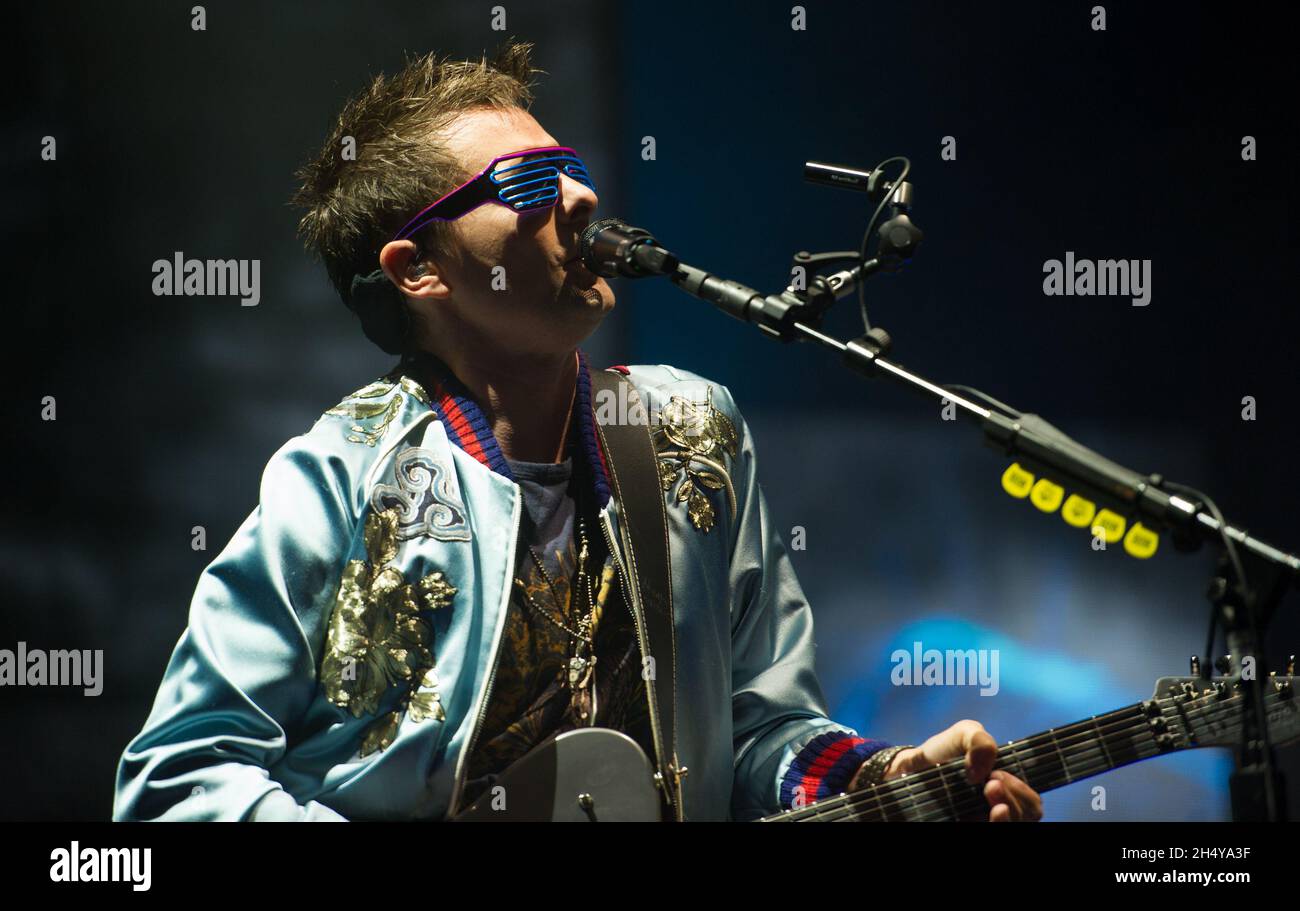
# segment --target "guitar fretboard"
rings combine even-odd
[[[1041,793],[1170,751],[1171,745],[1158,741],[1159,725],[1150,718],[1143,704],[1137,704],[999,746],[995,767],[1013,773]],[[958,759],[875,786],[818,802],[762,821],[911,821],[984,819],[989,808],[981,786],[971,785],[966,779],[964,759]]]

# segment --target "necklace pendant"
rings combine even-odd
[[[585,666],[585,660],[580,658],[574,657],[569,660],[568,671],[568,684],[571,690],[576,689],[578,685],[578,681]]]
[[[570,659],[568,669],[568,682],[571,690],[578,690],[586,686],[594,669],[596,657],[589,658],[574,657]]]

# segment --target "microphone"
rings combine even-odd
[[[787,341],[794,339],[794,330],[790,324],[803,312],[803,300],[788,291],[778,295],[765,296],[752,288],[680,262],[676,256],[659,246],[655,238],[644,229],[631,226],[617,218],[609,217],[590,224],[581,234],[579,246],[580,257],[588,270],[601,276],[638,278],[663,275],[686,292],[710,303],[737,319],[757,324],[762,331]]]
[[[806,161],[804,171],[804,178],[808,182],[866,193],[875,202],[879,202],[887,193],[891,193],[891,204],[908,208],[912,203],[912,185],[905,181],[896,183],[886,180],[884,171],[879,167],[870,171],[826,162]]]
[[[580,256],[587,269],[600,276],[638,278],[659,275],[673,275],[679,268],[678,258],[661,247],[652,235],[644,229],[631,226],[617,218],[610,217],[593,222],[582,233],[580,239]]]

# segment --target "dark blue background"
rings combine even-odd
[[[1284,547],[1296,547],[1294,192],[1289,116],[1296,64],[1285,27],[1266,6],[1108,4],[1108,31],[1091,31],[1091,4],[807,4],[807,31],[790,29],[790,3],[564,3],[508,4],[508,32],[536,42],[543,77],[534,114],[588,159],[607,213],[650,228],[685,261],[771,292],[784,286],[793,252],[856,247],[869,215],[864,198],[802,182],[807,158],[868,167],[893,154],[910,156],[923,248],[904,272],[871,280],[871,318],[894,335],[896,359],[936,381],[968,383],[1051,421],[1122,463],[1209,489],[1229,515]],[[4,253],[9,275],[8,505],[0,527],[0,647],[104,648],[107,682],[100,698],[58,689],[0,691],[7,728],[0,750],[5,818],[106,818],[116,759],[143,722],[199,574],[255,504],[261,466],[280,444],[391,362],[372,347],[294,239],[293,169],[320,144],[342,101],[374,71],[398,68],[404,51],[476,56],[504,36],[489,29],[489,4],[210,4],[207,32],[191,32],[189,4],[52,4],[21,12],[7,66]],[[912,743],[962,717],[977,717],[1003,741],[1139,700],[1203,646],[1211,554],[1175,556],[1167,544],[1147,563],[1090,549],[1087,536],[999,492],[1003,462],[968,424],[944,422],[931,404],[883,381],[861,381],[811,346],[781,346],[663,283],[618,283],[619,307],[588,345],[595,363],[671,363],[729,386],[752,426],[774,521],[787,539],[801,525],[808,545],[791,556],[817,616],[820,672],[834,717],[872,736]],[[1227,756],[1210,751],[1153,761],[1046,795],[1051,819],[1225,819]],[[262,260],[262,302],[152,296],[150,263],[178,249],[188,256]],[[926,647],[999,649],[1002,691],[889,686],[890,652],[920,639]],[[1144,309],[1119,298],[1043,296],[1043,263],[1070,250],[1082,258],[1151,259],[1153,295]],[[1297,642],[1292,599],[1275,626],[1273,660]],[[860,327],[851,299],[827,323],[842,338]],[[39,161],[41,136],[58,137],[58,162]],[[190,551],[191,526],[207,527],[209,552]],[[1241,136],[1258,138],[1259,161],[1240,161]],[[39,420],[41,396],[57,396],[58,421]],[[1240,420],[1244,395],[1257,398],[1258,421]],[[1107,788],[1107,811],[1089,809],[1093,786]],[[957,160],[939,159],[945,135],[957,138]],[[656,159],[642,159],[644,136],[655,137]]]

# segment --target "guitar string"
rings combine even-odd
[[[1101,729],[1094,718],[1068,726],[1072,731],[1086,738],[1087,749],[1079,750],[1071,743],[1078,737],[1059,738],[1054,746],[1062,761],[1054,764],[1050,755],[1037,755],[1044,739],[1050,739],[1052,732],[1022,741],[1012,749],[1003,751],[1020,764],[1023,775],[1025,763],[1017,754],[1026,751],[1026,745],[1031,741],[1039,741],[1034,746],[1034,754],[1028,757],[1032,766],[1058,770],[1063,776],[1061,783],[1067,784],[1112,768],[1133,763],[1168,751],[1162,749],[1151,739],[1148,743],[1129,744],[1137,755],[1116,763],[1106,747],[1107,742],[1115,742],[1113,734],[1091,737],[1086,730],[1091,725],[1100,733]],[[1225,699],[1199,697],[1189,708],[1192,718],[1198,718],[1214,712],[1222,712]],[[962,794],[961,803],[968,809],[979,808],[983,805],[982,794]],[[947,777],[957,763],[940,770],[941,781],[947,789]],[[911,786],[905,789],[915,809],[919,809],[919,803],[910,792],[915,789]],[[1110,716],[1120,716],[1135,709],[1141,710],[1141,705],[1119,710]],[[1073,755],[1073,762],[1065,759],[1062,747],[1068,748]],[[1166,696],[1155,701],[1162,704],[1173,702]],[[1235,702],[1240,696],[1232,696],[1226,702]],[[962,781],[968,792],[974,787]],[[931,798],[924,803],[943,803]],[[953,803],[949,794],[945,794],[948,803]],[[1002,767],[1009,767],[1009,763],[1004,763]],[[1150,727],[1144,723],[1140,727]]]
[[[923,816],[938,811],[938,818],[948,818],[941,805],[946,802],[960,816],[962,812],[982,809],[986,804],[981,789],[964,781],[964,772],[957,771],[964,761],[959,759],[914,774],[919,780],[902,786],[910,775],[876,787],[888,791],[893,784],[900,793],[891,800],[891,805],[906,814],[902,804],[911,802],[913,812]],[[1114,732],[1099,738],[1088,735],[1084,729],[1098,719],[1094,718],[1069,726],[1086,738],[1087,749],[1078,750],[1069,742],[1078,738],[1072,737],[1054,745],[1062,760],[1059,764],[1052,761],[1050,756],[1033,755],[1028,758],[1033,766],[1058,767],[1065,775],[1063,783],[1071,783],[1121,765],[1130,764],[1165,752],[1153,740],[1131,747],[1136,756],[1121,763],[1114,763],[1107,751],[1101,749],[1106,739],[1113,739]],[[853,808],[869,802],[871,795],[864,791],[848,795],[835,806],[827,807],[822,800],[820,817],[835,816],[857,818]],[[923,801],[918,801],[914,792],[918,786],[927,784],[937,777],[945,790],[943,797],[928,797]],[[1120,732],[1137,730],[1150,731],[1145,715],[1137,705],[1108,714],[1112,716],[1120,716],[1138,710],[1142,719],[1136,724],[1120,726]],[[964,790],[954,802],[947,780],[950,773],[962,775],[961,784]],[[1051,739],[1051,731],[1027,739],[1007,752],[1013,754],[1024,751],[1024,745],[1030,742]],[[1223,701],[1217,699],[1203,707],[1191,707],[1192,713],[1202,716],[1214,710],[1216,705],[1222,705]],[[1074,756],[1074,763],[1065,760],[1061,747],[1069,748]],[[887,815],[888,811],[883,800],[877,795],[876,802],[883,814]],[[1025,761],[1016,757],[1023,774]],[[926,805],[938,805],[934,811]],[[843,818],[828,821],[850,821]],[[962,810],[957,810],[957,803],[962,804]]]
[[[1027,760],[1031,766],[1041,767],[1050,762],[1064,773],[1064,783],[1082,779],[1116,767],[1147,759],[1165,752],[1153,741],[1128,745],[1134,758],[1115,763],[1105,744],[1127,734],[1151,732],[1151,721],[1140,703],[1058,729],[1067,737],[1058,737],[1056,729],[1006,744],[999,751],[1000,768],[1008,768],[1014,760],[1024,774]],[[835,822],[857,819],[857,807],[873,802],[886,817],[890,808],[905,811],[904,804],[911,804],[913,812],[923,816],[936,811],[928,808],[932,803],[945,819],[944,804],[958,815],[981,808],[985,803],[982,792],[964,780],[964,759],[956,759],[853,794],[832,798],[834,805],[828,807],[826,800],[781,815],[768,821],[802,821],[806,815]],[[1191,718],[1202,718],[1238,701],[1241,697],[1235,694],[1227,699],[1200,697],[1185,707]],[[930,787],[937,780],[945,793],[918,801],[915,790]],[[948,779],[953,772],[961,777],[961,790],[954,800]],[[1166,709],[1177,701],[1173,696],[1153,700]],[[1061,761],[1047,755],[1036,755],[1050,743]],[[1064,750],[1072,752],[1074,762],[1066,761]],[[1182,731],[1181,719],[1175,719],[1175,725]],[[1077,741],[1087,749],[1077,749]]]
[[[862,795],[862,802],[873,800],[880,804],[881,799],[877,791],[888,793],[892,791],[903,792],[894,802],[901,803],[910,800],[915,804],[915,795],[907,793],[922,785],[927,785],[947,771],[958,770],[964,776],[964,759],[959,758],[876,786],[868,791],[853,792],[854,797]],[[1107,721],[1104,728],[1094,725],[1095,718],[1079,724],[1099,730],[1111,732],[1101,736],[1117,736],[1128,732],[1147,729],[1144,718],[1139,718],[1137,705],[1113,712],[1110,716],[1130,716]],[[1026,761],[1017,754],[1028,752],[1052,739],[1056,729],[1019,741],[1012,741],[999,748],[999,758],[1006,758],[1019,764],[1023,773]],[[1057,745],[1070,748],[1074,740],[1079,739],[1075,731],[1066,738],[1057,738]],[[816,807],[824,814],[832,810],[824,800],[800,810],[810,810]]]
[[[923,819],[962,818],[975,811],[988,809],[981,787],[970,785],[963,776],[960,781],[957,796],[952,796],[949,780],[950,774],[961,774],[955,769],[945,769],[940,776],[945,792],[944,798],[930,797],[917,801],[914,794],[910,810]],[[1098,749],[1090,749],[1085,753],[1079,753],[1072,757],[1067,776],[1061,780],[1061,784],[1073,783],[1117,767]],[[1158,755],[1163,751],[1153,743],[1141,745],[1131,752],[1132,757],[1127,764]],[[855,821],[857,814],[848,808],[843,807],[828,814],[825,821]],[[1046,782],[1039,782],[1039,788],[1043,787]],[[828,818],[837,813],[839,818]],[[908,808],[902,807],[904,813]]]
[[[886,792],[894,790],[887,800],[881,798],[880,793],[856,792],[839,807],[822,807],[822,819],[836,812],[852,816],[855,806],[874,802],[885,816],[891,808],[896,808],[905,814],[909,803],[913,812],[923,815],[930,811],[927,805],[938,804],[941,811],[945,803],[960,816],[964,809],[978,808],[983,800],[982,791],[965,781],[964,759],[957,759],[895,780],[877,788]],[[1046,766],[1049,762],[1066,770],[1073,765],[1062,757],[1058,762],[1056,757],[1031,755],[1021,758],[1018,754],[1028,752],[1031,748],[1028,740],[1017,743],[1012,742],[999,750],[999,768],[1008,768],[1014,760],[1024,777],[1027,761],[1030,766]],[[1067,750],[1073,754],[1077,763],[1083,760],[1088,752],[1102,755],[1094,736],[1080,732],[1053,744],[1056,751]],[[1104,737],[1113,738],[1129,733],[1150,730],[1144,719],[1108,724]],[[937,781],[944,789],[942,794],[926,795],[923,800],[918,800],[915,791],[933,785]],[[961,786],[955,798],[948,780],[951,772],[959,776]],[[1037,746],[1046,746],[1053,732],[1045,732],[1033,738],[1042,742]],[[1076,748],[1076,744],[1087,748],[1086,752]]]
[[[976,787],[968,785],[963,778],[961,784],[965,789],[958,797],[941,800],[928,797],[910,807],[913,821],[932,821],[952,819],[960,820],[989,809],[981,790],[974,796],[968,793]],[[1075,772],[1070,781],[1078,781],[1115,768],[1098,754],[1096,763],[1087,765],[1071,764]],[[859,821],[859,815],[846,807],[823,816],[819,821],[838,822],[850,822]],[[1149,745],[1149,755],[1134,755],[1133,762],[1159,755],[1162,751]],[[906,819],[908,808],[904,807],[900,811]],[[945,780],[944,786],[946,791],[949,786]]]
[[[891,808],[907,818],[908,803],[913,815],[925,819],[935,814],[935,818],[948,818],[944,803],[959,819],[964,814],[987,806],[981,788],[964,781],[964,760],[959,759],[877,786],[878,790],[893,794],[886,798],[864,791],[848,795],[834,806],[827,807],[824,800],[817,818],[829,821],[852,821],[858,818],[857,808],[870,803],[873,797],[882,816],[888,817]],[[1059,763],[1050,754],[1026,756],[1031,767],[1059,768],[1065,775],[1064,783],[1082,779],[1116,766],[1101,748],[1101,740],[1081,730],[1095,719],[1079,723],[1076,731],[1084,739],[1076,746],[1079,736],[1072,736],[1053,744],[1054,751],[1060,755]],[[1144,714],[1132,721],[1108,724],[1102,738],[1115,740],[1119,735],[1151,731]],[[1016,760],[1025,776],[1026,761],[1015,754],[1028,751],[1030,741],[1038,741],[1036,747],[1044,747],[1054,732],[1046,732],[999,750]],[[1131,747],[1134,757],[1124,765],[1157,755],[1162,751],[1153,741]],[[936,778],[944,789],[942,796],[927,796],[920,801],[914,791],[926,786],[932,793],[938,790],[930,787]],[[960,777],[960,792],[954,800],[948,779],[953,773]],[[1141,707],[1135,706],[1111,715],[1132,714]],[[1064,757],[1067,750],[1073,755],[1073,763]],[[1142,750],[1150,750],[1149,755],[1143,757]],[[998,767],[1007,768],[1010,763],[1001,763]]]
[[[905,803],[911,802],[913,811],[923,816],[938,811],[938,818],[948,818],[949,814],[943,811],[942,804],[946,803],[960,815],[963,811],[973,811],[986,805],[981,790],[964,781],[964,772],[959,770],[965,760],[958,759],[875,787],[871,791],[898,792],[888,803],[897,810]],[[1136,756],[1121,763],[1114,763],[1107,750],[1105,757],[1097,756],[1098,762],[1084,762],[1084,757],[1102,753],[1099,746],[1112,735],[1105,735],[1101,738],[1089,737],[1096,745],[1084,750],[1071,749],[1076,758],[1073,764],[1063,761],[1058,765],[1066,776],[1064,783],[1080,780],[1121,765],[1126,765],[1165,753],[1153,740],[1132,747]],[[887,816],[886,802],[877,794],[862,791],[832,799],[836,804],[828,807],[825,800],[805,808],[820,812],[790,811],[821,818],[834,816],[841,817],[827,821],[850,821],[857,818],[856,808],[874,799],[882,814]],[[1214,712],[1221,712],[1224,706],[1238,700],[1241,696],[1233,696],[1226,700],[1214,699],[1201,706],[1189,705],[1189,715],[1203,717]],[[917,801],[914,791],[919,787],[931,783],[936,777],[945,788],[943,798],[928,797],[923,801]],[[1119,727],[1121,734],[1125,729],[1149,731],[1150,727],[1140,704],[1107,714],[1117,716],[1138,711],[1142,717],[1138,723]],[[954,802],[947,780],[950,773],[961,774],[964,791]],[[1050,739],[1051,731],[1022,741],[1008,752],[1013,754],[1024,751],[1029,742]],[[1068,726],[1084,734],[1083,729],[1104,715]],[[1032,765],[1040,766],[1049,760],[1046,756],[1029,756]],[[931,804],[938,805],[936,810],[920,808]],[[1161,703],[1174,701],[1167,697],[1154,701]],[[770,821],[803,821],[778,818]],[[1023,773],[1024,761],[1017,758]],[[963,810],[956,810],[959,802]],[[1229,733],[1234,729],[1230,722]],[[918,781],[908,782],[913,777]]]

